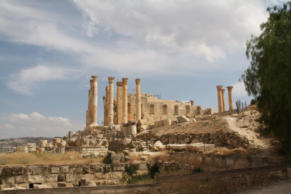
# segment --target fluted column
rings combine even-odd
[[[232,90],[233,86],[227,86],[228,91],[228,95],[229,107],[229,111],[232,111],[233,109],[232,93]]]
[[[117,124],[122,124],[123,116],[123,99],[122,101],[123,97],[123,83],[121,82],[117,82],[117,98],[116,96],[117,102]]]
[[[136,79],[136,121],[142,120],[141,119],[141,86],[140,82],[141,84],[141,79]]]
[[[98,81],[98,76],[94,75],[90,81],[90,88],[88,98],[88,109],[86,112],[86,126],[96,126],[97,124],[97,104],[98,88],[97,79]]]
[[[114,77],[108,77],[109,85],[109,97],[108,101],[109,99],[108,106],[108,125],[113,125],[114,123]]]
[[[104,122],[104,126],[107,125],[106,120],[107,115],[106,114],[106,96],[103,96],[103,111],[104,115],[103,118],[104,116],[103,120],[104,118],[103,124]]]
[[[105,116],[104,121],[104,125],[106,125],[107,127],[108,123],[108,116],[109,102],[109,88],[107,85],[105,89],[105,95],[106,93],[105,97],[104,112]]]
[[[222,101],[222,112],[225,112],[226,111],[225,104],[225,89],[221,89]]]
[[[217,92],[218,104],[218,111],[219,113],[222,112],[222,106],[221,101],[222,103],[221,97],[222,99],[221,92],[222,86],[221,85],[217,85],[216,88],[217,88]]]
[[[122,79],[123,85],[123,100],[122,98],[123,102],[123,118],[122,122],[125,123],[129,122],[128,121],[128,78],[124,78]]]

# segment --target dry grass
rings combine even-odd
[[[14,152],[16,153],[0,154],[0,165],[20,165],[41,164],[79,164],[94,163],[98,163],[102,162],[102,158],[82,158],[82,157],[79,153],[75,152],[68,152],[64,154],[50,153],[41,153],[43,154],[37,153],[20,153]]]

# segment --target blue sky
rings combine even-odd
[[[90,75],[95,74],[99,75],[99,93],[98,106],[99,124],[103,119],[102,99],[107,81],[107,76],[114,76],[118,81],[123,77],[129,77],[129,92],[134,92],[135,86],[134,82],[135,78],[142,78],[142,92],[156,94],[166,99],[175,99],[183,101],[194,100],[196,104],[205,107],[217,107],[216,85],[234,85],[234,99],[249,100],[244,90],[243,84],[239,82],[240,76],[249,64],[245,56],[245,43],[252,34],[256,35],[260,33],[259,25],[267,19],[266,6],[274,4],[280,4],[285,1],[241,0],[207,0],[203,1],[183,0],[143,0],[139,1],[125,0],[118,1],[110,0],[25,0],[0,0],[0,138],[27,136],[59,136],[64,135],[70,130],[76,131],[84,128]]]

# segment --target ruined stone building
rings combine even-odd
[[[199,106],[195,106],[193,100],[186,102],[182,102],[174,100],[162,100],[150,94],[145,94],[141,92],[141,79],[135,79],[136,87],[136,94],[128,94],[128,78],[124,78],[120,81],[116,81],[116,98],[114,94],[114,77],[108,77],[108,85],[105,89],[106,94],[103,96],[104,116],[104,125],[114,125],[118,124],[121,125],[130,122],[139,122],[146,125],[154,124],[154,122],[167,119],[176,120],[176,117],[181,115],[190,116],[207,112],[209,114],[215,113],[215,109],[203,109]],[[90,81],[90,88],[88,98],[88,109],[86,113],[86,126],[89,127],[97,126],[97,108],[98,86],[98,78],[95,74]]]
[[[174,100],[166,100],[160,99],[152,95],[148,94],[141,94],[141,122],[147,124],[152,124],[156,121],[168,119],[175,120],[177,116],[185,115],[188,116],[193,116],[197,110],[197,106],[194,105],[194,101],[184,102],[182,102]],[[136,121],[137,115],[136,108],[136,94],[129,94],[128,97],[128,121]]]

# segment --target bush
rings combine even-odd
[[[154,163],[154,165],[148,167],[149,169],[149,174],[151,178],[154,178],[156,174],[160,172],[159,169],[159,167],[157,163]]]
[[[104,159],[103,158],[103,163],[106,164],[112,164],[112,160],[111,153],[108,152]]]
[[[131,164],[127,167],[126,168],[125,170],[127,174],[131,176],[135,174],[138,169],[138,165],[136,164]]]

